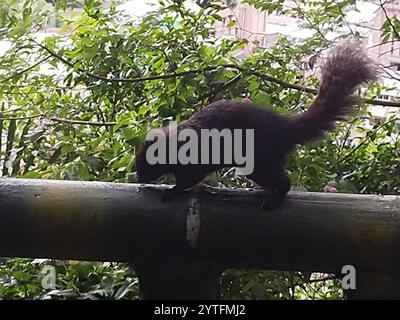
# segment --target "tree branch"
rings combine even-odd
[[[376,127],[373,131],[369,131],[365,137],[364,137],[362,142],[361,142],[355,147],[347,154],[337,161],[337,162],[336,166],[342,163],[352,155],[360,148],[367,143],[367,141],[381,129],[386,125],[394,121],[400,120],[397,118],[393,118],[383,123]]]
[[[75,120],[62,118],[54,117],[50,117],[45,119],[55,122],[64,123],[74,125],[72,124],[81,125],[100,126],[113,126],[117,124],[117,122],[95,122],[80,120]]]
[[[264,80],[278,84],[282,86],[283,87],[300,91],[313,94],[317,94],[318,90],[316,89],[290,83],[270,75],[261,73],[257,71],[251,70],[250,71],[246,70],[246,72],[248,72]],[[399,106],[400,108],[400,104],[399,102]]]
[[[276,83],[286,88],[292,89],[308,93],[315,94],[319,93],[317,89],[302,86],[290,83],[267,74],[265,74],[252,70],[247,70],[235,64],[225,64],[217,66],[210,66],[203,68],[174,73],[158,75],[146,77],[130,78],[109,78],[88,72],[82,69],[77,69],[77,71],[81,72],[92,78],[108,82],[112,82],[133,83],[174,78],[184,76],[190,74],[196,74],[217,69],[219,67],[235,69],[243,73],[249,73],[257,76],[264,80]],[[375,99],[360,99],[363,101],[370,104],[377,105],[395,107],[400,107],[400,102],[393,102]],[[36,42],[38,45],[50,54],[69,66],[75,69],[74,64],[57,54],[50,49],[43,45]]]
[[[31,66],[27,67],[27,68],[17,72],[6,78],[0,81],[0,84],[2,84],[12,79],[13,78],[23,74],[24,73],[29,71],[33,69],[42,63],[48,60],[51,56],[51,55],[48,56],[40,60]]]
[[[382,2],[381,0],[379,1],[380,5],[380,6],[384,13],[386,20],[389,24],[394,34],[396,35],[397,39],[400,39],[400,35],[393,24],[391,20],[391,18],[389,18],[388,14],[384,6],[386,3],[387,2],[383,3]]]
[[[394,40],[387,41],[383,41],[377,44],[372,45],[366,48],[368,50],[381,46],[387,44],[394,42],[400,42],[400,38],[399,40],[393,39]]]
[[[13,120],[23,120],[37,118],[42,117],[45,115],[43,114],[39,114],[37,115],[28,116],[16,117],[2,117],[1,116],[0,121],[4,121],[4,120],[8,121]]]
[[[313,29],[318,33],[323,40],[329,43],[329,42],[326,37],[318,26],[313,23],[307,15],[307,13],[302,11],[301,7],[297,1],[295,0],[294,0],[294,4],[295,3],[297,7],[297,11],[302,13],[304,17],[312,28]]]
[[[282,86],[283,87],[292,89],[304,92],[313,94],[317,94],[319,90],[312,88],[306,87],[295,84],[290,83],[267,74],[263,74],[259,72],[255,71],[251,71],[249,72],[267,81],[273,82],[278,84]],[[392,107],[396,107],[400,108],[400,102],[384,101],[386,100],[375,99],[361,98],[360,100],[365,103],[373,105],[378,105]]]
[[[242,74],[240,73],[231,79],[227,82],[223,84],[211,92],[209,97],[210,98],[205,101],[211,102],[214,101],[215,97],[221,92],[227,89],[237,83],[242,78]],[[203,97],[199,99],[202,100],[206,97]]]
[[[191,74],[196,74],[217,69],[219,66],[211,66],[204,68],[202,68],[175,73],[151,76],[147,77],[127,78],[109,78],[105,76],[98,75],[84,70],[80,68],[75,68],[74,64],[45,46],[32,39],[33,43],[34,42],[44,50],[46,51],[52,56],[58,59],[65,64],[74,69],[92,78],[108,82],[113,82],[132,83],[148,81],[156,80],[160,80],[179,77]],[[221,67],[239,69],[238,65],[232,64],[226,64]]]
[[[40,114],[36,115],[29,116],[15,117],[4,117],[0,118],[0,121],[9,120],[7,121],[14,120],[21,120],[32,119],[41,117],[45,119],[53,122],[64,123],[74,125],[80,125],[101,126],[113,126],[117,124],[117,122],[96,122],[80,120],[70,119],[55,117],[48,117],[47,118],[45,114]]]

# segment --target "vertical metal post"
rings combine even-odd
[[[152,261],[147,263],[142,262],[134,266],[139,279],[140,295],[140,299],[145,300],[159,300],[163,299],[182,300],[192,300],[201,299],[210,300],[218,298],[218,287],[219,279],[223,271],[223,269],[212,264],[208,263],[177,262],[173,261],[169,262],[161,261],[158,263]]]
[[[356,289],[354,290],[349,289],[345,291],[345,295],[346,299],[351,300],[373,300],[379,299],[384,300],[388,299],[393,300],[400,300],[400,275],[399,273],[379,271],[372,271],[370,272],[357,272],[356,283]]]

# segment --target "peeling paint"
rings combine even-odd
[[[196,198],[191,198],[190,201],[186,224],[186,238],[192,247],[196,247],[199,235],[200,229],[200,213],[198,209],[198,202]]]

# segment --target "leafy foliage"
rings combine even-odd
[[[17,258],[12,260],[6,259],[0,259],[0,297],[4,299],[92,299],[138,299],[138,283],[130,268],[126,266],[109,263],[92,263],[71,261],[65,262],[61,261],[35,260]],[[42,280],[44,276],[43,271],[43,266],[54,266],[57,276],[56,281],[57,287],[53,289],[44,290],[42,286]]]

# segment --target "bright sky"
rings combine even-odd
[[[117,6],[117,8],[125,11],[130,14],[138,17],[142,16],[149,11],[155,8],[158,4],[157,0],[132,0]]]
[[[118,8],[126,11],[126,12],[135,16],[142,16],[149,11],[157,7],[159,2],[156,0],[130,0],[125,3],[118,6]],[[356,7],[358,11],[352,11],[347,14],[349,22],[357,22],[365,20],[370,20],[373,16],[374,11],[378,10],[378,5],[371,3],[367,1],[359,1]],[[187,1],[189,7],[193,8],[198,7],[191,1]]]
[[[286,25],[274,24],[268,24],[266,32],[268,34],[277,34],[277,33],[291,36],[298,39],[306,38],[311,37],[314,33],[314,31],[310,29],[301,29],[296,21],[291,22]],[[362,1],[358,1],[355,10],[352,10],[346,13],[347,21],[351,24],[358,23],[362,22],[371,21],[373,17],[375,12],[379,7],[378,5],[368,2]],[[333,32],[329,34],[328,33],[327,38],[335,38],[338,34],[337,32]]]
[[[348,12],[347,16],[349,22],[354,22],[352,23],[363,21],[370,21],[373,17],[374,13],[379,7],[379,6],[370,2],[364,1],[358,1],[356,8],[359,11],[352,11]]]
[[[356,23],[364,21],[371,21],[375,12],[379,7],[379,6],[370,2],[361,0],[357,2],[355,10],[349,11],[347,14],[347,21],[350,23]],[[293,22],[286,25],[268,24],[266,32],[268,34],[280,34],[289,35],[299,39],[303,38],[307,38],[313,35],[313,31],[309,29],[306,30],[299,28],[297,22]],[[129,14],[138,17],[142,16],[149,11],[153,10],[158,7],[158,0],[131,0],[118,6],[119,9],[123,10]],[[186,2],[188,7],[194,10],[199,7],[191,0],[187,0]],[[335,33],[332,33],[331,37],[335,37]]]
[[[140,17],[147,13],[149,11],[153,10],[159,6],[157,0],[130,0],[123,4],[117,6],[118,9],[121,9],[134,16]],[[195,9],[199,7],[194,3],[194,2],[189,0],[186,5],[186,6],[191,9]]]
[[[129,14],[138,17],[142,16],[148,12],[155,9],[158,5],[158,0],[130,0],[123,4],[118,5],[118,9],[123,10]],[[365,1],[359,1],[356,7],[358,11],[352,11],[347,14],[348,18],[348,21],[353,23],[363,21],[369,21],[372,19],[374,12],[378,9],[378,5]],[[313,31],[309,30],[299,30],[297,25],[288,25],[286,26],[280,26],[276,28],[276,30],[274,26],[269,26],[268,31],[271,34],[279,32],[279,33],[288,34],[299,38],[311,36]],[[1,40],[0,45],[0,55],[3,55],[5,51],[9,49],[9,44]],[[197,5],[193,1],[187,1],[189,8],[196,9]]]

